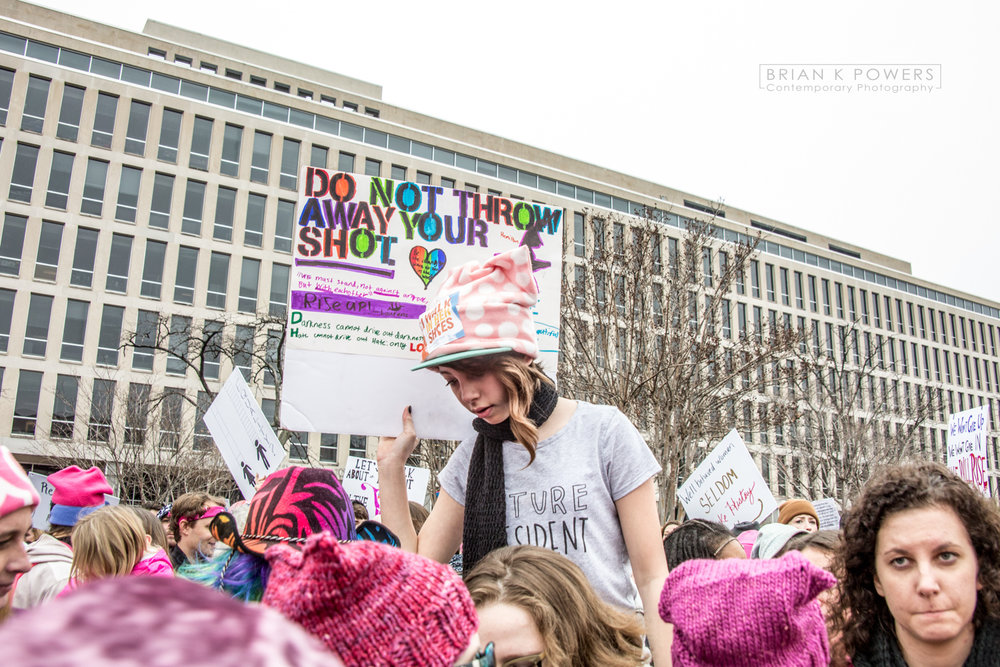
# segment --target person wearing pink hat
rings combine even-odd
[[[38,494],[7,447],[0,446],[0,619],[6,616],[10,607],[10,594],[18,577],[30,569],[31,563],[25,550],[24,535],[31,528],[32,514],[40,499]]]
[[[48,476],[47,480],[53,487],[52,506],[49,516],[49,532],[28,546],[27,551],[33,568],[19,580],[13,599],[13,608],[20,610],[36,607],[56,597],[69,583],[73,560],[71,532],[80,517],[104,505],[106,495],[114,492],[100,468],[94,467],[84,470],[78,466],[72,465]]]
[[[653,480],[661,468],[636,429],[617,408],[562,398],[536,361],[539,351],[532,311],[538,297],[529,249],[522,247],[458,267],[450,273],[420,319],[424,340],[424,360],[414,368],[437,371],[461,404],[476,417],[472,424],[479,435],[462,442],[439,475],[439,498],[418,536],[409,518],[403,466],[417,445],[412,413],[404,409],[402,433],[396,438],[381,438],[378,450],[381,512],[385,525],[399,536],[403,547],[446,564],[462,543],[466,573],[489,551],[511,544],[530,544],[558,551],[577,563],[604,602],[631,612],[655,608],[668,569],[661,543]],[[668,663],[668,630],[655,613],[645,613],[646,628],[656,661]]]

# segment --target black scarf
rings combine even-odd
[[[491,551],[507,545],[505,484],[504,479],[503,441],[514,441],[509,419],[494,425],[478,418],[472,423],[478,435],[472,454],[468,471],[463,532],[463,571],[468,574],[480,559]],[[542,381],[536,389],[527,417],[537,426],[541,426],[553,412],[558,400],[558,394],[552,384]]]
[[[875,629],[867,649],[854,656],[853,663],[855,667],[907,667],[902,652],[896,639],[892,634],[880,629]],[[964,663],[964,667],[984,667],[997,665],[997,657],[1000,652],[1000,620],[988,618],[976,628],[975,638],[970,654]]]

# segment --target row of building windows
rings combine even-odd
[[[175,175],[156,171],[147,194],[141,194],[144,169],[122,164],[114,216],[115,221],[137,224],[140,211],[148,213],[148,227],[171,231],[193,236],[201,236],[208,196],[208,183],[193,179],[184,182],[179,228],[171,229],[175,196]],[[216,187],[214,211],[210,206],[207,213],[214,216],[212,238],[229,243],[234,237],[234,222],[238,218],[244,221],[241,231],[243,245],[262,248],[265,235],[272,237],[274,250],[286,253],[291,252],[295,207],[295,201],[269,198],[266,194],[241,192],[236,189],[220,185]],[[31,205],[39,147],[18,142],[7,196],[11,200]],[[44,202],[47,208],[68,210],[75,154],[53,151],[49,179]],[[81,192],[79,210],[86,215],[98,217],[103,214],[109,162],[89,157],[84,178]],[[265,228],[266,220],[275,220],[273,231]],[[4,144],[0,138],[0,151]]]
[[[154,418],[150,384],[131,382],[126,387],[113,380],[99,378],[93,379],[88,397],[81,390],[81,378],[58,373],[54,388],[49,436],[54,440],[68,440],[80,436],[91,442],[107,442],[118,436],[124,444],[138,446],[151,445],[151,423],[156,422],[159,427],[155,445],[175,451],[182,443],[188,402],[183,388],[167,388],[158,402],[159,418]],[[19,373],[15,397],[11,433],[16,436],[38,437],[38,416],[43,384],[43,372],[23,369]],[[192,445],[196,451],[214,446],[203,417],[211,403],[209,393],[199,390],[195,404],[195,419]],[[319,433],[319,461],[336,464],[338,460],[338,434]],[[308,433],[293,432],[289,443],[291,459],[308,460]],[[349,439],[349,456],[367,456],[367,440],[365,436],[351,435]],[[263,398],[261,407],[267,418],[272,421],[276,406],[275,399]],[[121,433],[115,433],[115,409],[124,411]],[[85,421],[78,428],[78,414],[82,414]],[[0,387],[4,379],[4,369],[0,367]]]
[[[643,205],[597,191],[388,133],[187,80],[166,75],[0,32],[0,50],[40,60],[215,105],[398,152],[496,178],[582,202],[625,213],[634,213],[646,210]],[[925,298],[1000,319],[1000,309],[974,302],[865,269],[765,240],[761,246],[764,252],[822,268]],[[657,210],[653,215],[664,224],[683,227],[683,217]],[[749,239],[748,235],[719,228],[720,237],[736,242]],[[4,88],[0,82],[0,109],[6,109],[10,102],[4,102]]]
[[[152,299],[161,299],[165,273],[172,267],[174,276],[172,301],[184,305],[204,305],[213,309],[225,310],[227,306],[232,259],[230,254],[215,251],[203,252],[197,247],[171,244],[154,239],[146,239],[142,254],[143,259],[139,295]],[[103,283],[105,292],[127,294],[132,267],[134,236],[118,233],[103,232],[104,246],[101,242],[102,234],[98,229],[78,227],[76,233],[69,284],[76,287],[92,288],[95,278],[95,264],[100,245],[100,255],[109,257]],[[58,274],[64,227],[61,223],[44,220],[40,223],[33,278],[40,281],[55,282]],[[0,274],[20,276],[25,237],[29,226],[29,218],[7,212],[0,238]],[[237,311],[249,313],[257,313],[262,260],[250,257],[236,258],[240,265]],[[278,317],[285,317],[291,265],[271,263],[270,268],[270,285],[268,314]],[[208,275],[203,304],[196,297],[200,262],[202,273],[207,268]],[[200,257],[208,256],[206,268]],[[173,265],[167,266],[168,255]]]
[[[997,356],[997,337],[1000,333],[990,324],[899,299],[873,291],[769,263],[751,259],[748,263],[750,297],[790,306],[816,313],[833,316],[845,321],[875,327],[945,344],[949,343],[949,330],[951,345],[978,352]],[[588,250],[585,234],[586,226],[581,213],[575,215],[573,254],[578,258],[600,260],[604,257],[607,234],[605,220],[592,218],[593,242]],[[656,275],[664,272],[662,245],[665,236],[667,244],[667,263],[672,279],[680,278],[680,239],[669,235],[654,235],[651,239],[652,247],[650,269]],[[728,252],[705,247],[703,251],[701,278],[705,286],[712,287],[716,277],[728,271]],[[614,221],[611,231],[611,253],[624,257],[626,238],[625,224]],[[736,295],[748,295],[746,275],[737,274],[734,284]],[[578,292],[578,303],[581,298],[579,291],[585,283],[583,266],[577,264],[574,268]],[[697,277],[692,273],[688,278],[693,280]]]

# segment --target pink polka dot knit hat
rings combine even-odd
[[[675,626],[671,652],[675,667],[740,666],[773,667],[825,667],[829,662],[829,645],[824,620],[817,596],[836,584],[833,575],[811,564],[798,552],[791,552],[778,560],[692,560],[684,562],[669,574],[660,597],[659,612],[663,620]]]
[[[461,579],[450,567],[388,545],[365,541],[341,543],[329,533],[318,533],[308,537],[302,552],[284,545],[273,546],[265,552],[271,569],[262,604],[278,610],[288,619],[296,622],[338,654],[347,667],[451,667],[467,648],[478,627],[478,618],[470,596]]]
[[[39,496],[23,470],[7,447],[0,445],[0,517],[3,517],[25,507],[33,507],[39,503]]]
[[[471,261],[453,270],[443,282],[437,295],[420,318],[420,325],[424,340],[423,361],[411,370],[416,370],[473,357],[512,351],[534,358],[538,356],[536,329],[531,310],[538,298],[537,284],[533,276],[530,252],[526,246],[499,254],[483,262]]]

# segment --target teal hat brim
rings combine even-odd
[[[502,353],[513,351],[511,346],[494,348],[469,350],[436,357],[430,358],[411,368],[411,372],[429,367],[445,365],[452,362],[470,358]]]

